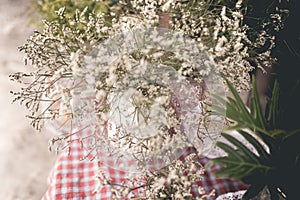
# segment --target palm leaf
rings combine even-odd
[[[228,156],[212,159],[209,164],[219,163],[224,166],[220,170],[216,172],[217,176],[233,178],[239,179],[251,185],[251,186],[245,194],[243,199],[248,199],[255,196],[267,185],[269,188],[272,198],[278,197],[276,188],[281,186],[282,182],[281,177],[274,177],[274,173],[281,169],[286,167],[286,163],[282,163],[282,159],[291,163],[287,167],[287,173],[293,173],[288,171],[290,168],[297,169],[298,163],[299,153],[295,153],[295,155],[291,155],[291,150],[297,142],[293,140],[292,136],[300,133],[300,129],[287,131],[276,127],[279,119],[280,112],[284,112],[279,109],[279,95],[280,89],[277,80],[274,85],[271,98],[267,102],[267,108],[265,113],[262,109],[255,78],[253,77],[252,85],[253,85],[252,95],[250,99],[250,110],[248,110],[237,92],[228,80],[226,80],[228,86],[233,96],[234,97],[228,97],[226,101],[215,95],[211,95],[223,106],[226,106],[226,118],[236,123],[227,129],[231,130],[235,130],[254,148],[257,153],[253,152],[236,138],[226,133],[221,134],[227,143],[221,142],[217,142],[217,146],[226,152]],[[219,105],[211,107],[214,112],[224,115],[225,109]],[[249,131],[260,138],[258,139],[247,132]],[[263,143],[268,146],[269,152],[264,148]],[[293,146],[286,145],[287,142]]]
[[[253,103],[254,101],[253,111],[251,108],[251,112],[254,112],[255,114],[257,124],[256,124],[257,126],[263,128],[261,129],[266,129],[266,122],[261,105],[257,88],[256,80],[253,76],[252,82],[253,92]]]
[[[260,142],[256,141],[258,140],[256,139],[252,136],[246,132],[241,130],[241,131],[238,132],[252,145],[260,156],[264,159],[270,159],[270,157],[268,153],[267,153],[265,149]]]
[[[226,116],[226,109],[222,107],[214,105],[211,105],[209,108],[210,111],[215,114],[223,116]]]
[[[228,134],[224,134],[223,132],[222,136],[235,146],[247,157],[247,160],[252,162],[255,163],[259,164],[259,158],[252,152],[246,147],[238,140],[232,136]]]
[[[225,166],[215,174],[218,176],[242,179],[254,173],[264,173],[272,168],[264,163],[270,159],[269,155],[261,144],[253,137],[241,129],[248,128],[260,137],[260,133],[267,134],[266,125],[266,120],[261,107],[255,80],[254,77],[253,84],[253,95],[250,101],[250,111],[247,109],[239,95],[235,89],[227,79],[226,82],[234,98],[228,97],[226,101],[215,95],[210,95],[223,105],[226,105],[226,115],[228,119],[236,122],[236,124],[228,129],[237,130],[254,148],[258,154],[257,155],[246,147],[245,145],[231,135],[224,133],[221,134],[231,145],[221,142],[217,142],[217,146],[226,152],[227,156],[225,157],[213,159],[212,163],[219,163]],[[219,106],[211,106],[212,110],[220,114],[224,115],[225,109]]]
[[[229,104],[233,107],[234,109],[234,107],[238,109],[243,116],[244,117],[250,121],[252,121],[252,120],[251,116],[249,112],[245,106],[239,94],[238,93],[229,81],[226,79],[227,84],[230,90],[234,97],[233,101],[230,102],[233,104]],[[231,99],[230,97],[229,99]]]
[[[219,96],[215,94],[211,93],[209,95],[214,99],[216,100],[224,106],[226,106],[227,103],[226,100]]]
[[[241,179],[252,174],[255,171],[265,172],[272,168],[267,165],[263,164],[264,157],[269,157],[267,153],[264,149],[261,144],[256,141],[255,138],[244,132],[243,134],[248,138],[250,142],[255,148],[259,154],[261,153],[264,156],[260,157],[249,150],[248,148],[235,138],[226,133],[222,133],[222,135],[227,141],[231,143],[231,145],[221,142],[217,142],[217,146],[222,149],[228,154],[226,157],[216,158],[212,160],[212,163],[219,163],[226,166],[220,170],[216,174],[216,176],[221,177],[228,177]],[[231,146],[237,147],[235,148]]]
[[[272,93],[272,97],[269,103],[269,111],[267,119],[269,123],[269,127],[276,127],[276,121],[278,117],[279,95],[279,85],[277,79],[274,84],[273,90]]]

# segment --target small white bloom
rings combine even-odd
[[[105,79],[107,85],[109,86],[113,86],[116,82],[118,77],[117,76],[116,74],[110,74],[108,78],[106,78],[106,81]]]
[[[173,0],[169,0],[161,7],[163,8],[161,8],[163,12],[164,12],[168,11],[170,7],[173,2]]]

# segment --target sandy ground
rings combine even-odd
[[[18,52],[17,47],[23,44],[32,32],[34,28],[29,28],[27,22],[28,20],[25,13],[28,9],[26,2],[29,0],[0,0],[0,178],[1,182],[0,191],[0,199],[11,200],[31,200],[40,199],[47,188],[47,177],[55,161],[56,155],[47,151],[47,147],[48,141],[50,137],[50,133],[37,133],[29,124],[29,120],[25,118],[26,110],[17,103],[11,104],[13,96],[9,94],[9,90],[18,90],[18,86],[10,82],[8,76],[11,72],[24,71],[23,58],[24,54]]]

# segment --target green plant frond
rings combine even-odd
[[[285,130],[279,129],[272,129],[274,130],[269,130],[268,132],[271,137],[275,138],[283,135],[287,135]]]
[[[226,117],[231,120],[237,123],[233,126],[228,128],[228,130],[234,130],[249,129],[262,139],[265,138],[260,134],[264,134],[274,138],[283,133],[284,132],[277,131],[273,132],[268,128],[273,127],[266,122],[272,121],[272,125],[275,123],[278,110],[278,93],[279,87],[277,83],[275,85],[273,91],[273,97],[272,95],[270,110],[268,120],[263,113],[257,89],[255,77],[253,77],[253,91],[252,96],[250,99],[250,111],[247,109],[239,95],[235,89],[229,81],[225,79],[227,82],[229,88],[233,95],[233,97],[227,97],[226,110]],[[218,114],[224,115],[224,109],[215,105],[210,108]],[[217,95],[212,95],[218,102],[222,102],[223,106],[225,104],[225,100],[220,97],[215,96]]]
[[[244,152],[242,153],[246,156],[247,160],[251,161],[252,162],[259,163],[260,161],[259,162],[259,157],[258,157],[245,146],[238,140],[232,136],[228,134],[222,133],[222,136],[231,143],[238,148],[239,151]]]
[[[265,127],[261,125],[261,121],[259,119],[257,110],[255,101],[253,99],[255,98],[251,97],[249,103],[250,105],[251,115],[253,118],[253,123],[247,127],[245,128],[251,128],[249,129],[256,133],[260,138],[261,136],[257,133],[260,132],[264,133],[269,134]]]
[[[226,100],[219,96],[215,94],[211,93],[209,93],[209,96],[214,99],[216,100],[223,105],[226,106],[227,103]]]
[[[235,118],[240,121],[244,121],[246,120],[250,122],[252,122],[252,119],[249,112],[246,109],[246,113],[244,110],[239,109],[239,106],[238,106],[236,101],[230,97],[228,97],[228,102],[227,106],[228,114],[227,113],[228,118],[231,118],[233,113],[234,116],[238,116],[239,117]],[[242,120],[240,120],[238,119],[241,119],[242,117]]]
[[[268,153],[267,153],[265,149],[260,142],[256,141],[258,140],[253,137],[253,136],[246,132],[241,130],[241,131],[238,132],[254,147],[260,156],[264,159],[269,159],[270,157]]]
[[[232,177],[234,178],[242,180],[244,177],[249,176],[255,172],[253,171],[258,171],[259,169],[254,166],[250,167],[252,166],[247,167],[241,166],[238,174]]]
[[[243,174],[242,176],[240,169],[241,171],[241,166],[237,165],[232,165],[232,166],[228,164],[225,168],[223,168],[217,172],[216,173],[215,175],[219,178],[229,178],[227,177],[238,178],[243,177]]]
[[[230,119],[230,120],[237,121],[235,122],[240,123],[241,119],[240,121],[241,118],[243,118],[240,113],[230,107],[227,107],[226,112],[226,117]],[[244,120],[242,120],[242,121],[246,121]],[[229,116],[231,117],[228,117]]]
[[[232,126],[226,127],[226,130],[232,131],[233,130],[237,130],[239,131],[243,129],[248,129],[250,130],[256,135],[263,140],[264,140],[265,137],[261,134],[263,133],[263,134],[268,136],[271,137],[270,133],[266,130],[264,130],[256,126],[255,124],[249,123],[246,121],[241,120],[237,121],[233,119],[230,119],[237,122],[236,124]]]
[[[266,120],[262,109],[260,100],[257,87],[256,80],[254,76],[253,76],[252,80],[253,94],[252,92],[253,96],[254,105],[253,108],[255,110],[251,110],[251,112],[254,111],[256,115],[256,119],[258,120],[259,124],[256,124],[263,129],[266,129]],[[251,98],[250,100],[252,100]]]
[[[269,102],[269,111],[267,119],[269,123],[269,127],[276,127],[276,121],[278,116],[279,96],[279,85],[277,79],[274,84],[272,93],[272,97]]]
[[[206,167],[209,167],[216,163],[218,163],[222,164],[223,168],[222,168],[216,172],[216,176],[219,178],[225,178],[232,177],[236,177],[236,174],[240,172],[241,168],[241,166],[240,165],[236,165],[236,163],[232,162],[227,158],[229,157],[220,157],[222,158],[217,158],[213,160],[209,161],[209,162]]]
[[[259,156],[252,152],[243,144],[238,140],[229,134],[223,133],[222,134],[223,137],[234,146],[236,147],[236,149],[230,145],[222,142],[217,142],[217,146],[226,152],[228,155],[224,157],[218,158],[213,159],[210,165],[213,163],[219,163],[225,167],[221,169],[215,174],[219,177],[227,177],[241,179],[247,176],[250,176],[254,171],[264,173],[272,168],[267,165],[263,164],[267,160],[269,160],[269,155],[261,144],[251,135],[244,131],[240,131],[239,133],[255,148]]]
[[[250,96],[249,103],[251,114],[255,119],[257,115],[257,112],[255,106],[255,102],[253,96],[251,98]]]
[[[237,123],[234,125],[226,127],[226,129],[224,130],[229,131],[238,130],[243,129],[246,125],[242,123]]]
[[[230,82],[226,79],[225,79],[230,90],[234,97],[235,102],[237,107],[241,112],[242,113],[247,114],[245,113],[249,113],[244,104],[240,96],[236,90]]]
[[[227,97],[228,103],[229,106],[236,109],[238,112],[240,110],[235,100],[236,99],[234,99],[231,97]]]
[[[228,103],[227,106],[227,118],[228,118],[235,121],[239,123],[252,124],[254,124],[254,121],[252,117],[248,111],[244,111],[239,109],[232,103]],[[234,101],[233,99],[232,101]]]
[[[226,109],[219,106],[213,105],[208,108],[212,113],[217,114],[222,116],[226,116]]]
[[[226,144],[222,142],[217,142],[216,145],[217,146],[223,150],[228,154],[227,158],[233,159],[236,160],[242,160],[242,156],[238,153],[237,154],[237,150],[236,150],[227,144]]]
[[[255,171],[259,172],[263,172],[267,171],[271,169],[272,168],[266,165],[252,163],[244,160],[237,160],[229,159],[229,157],[223,157],[223,159],[217,158],[213,160],[213,163],[219,163],[223,165],[225,167],[216,172],[216,176],[219,177],[227,177],[241,179],[250,175]]]
[[[300,129],[295,129],[297,130],[288,131],[290,132],[285,132],[284,137],[282,138],[286,139],[296,134],[300,134]]]

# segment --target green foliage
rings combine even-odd
[[[223,106],[227,105],[227,108],[218,106],[213,106],[213,110],[219,114],[226,114],[229,119],[235,122],[234,126],[229,127],[229,130],[240,130],[246,128],[253,132],[257,135],[262,137],[261,132],[267,136],[273,137],[281,131],[275,129],[275,123],[277,115],[279,88],[277,81],[275,84],[273,91],[272,99],[269,101],[270,107],[269,113],[267,119],[263,113],[257,89],[256,82],[255,78],[253,78],[253,92],[252,96],[250,100],[250,111],[247,109],[237,91],[227,79],[226,81],[228,86],[234,98],[230,97],[229,96],[227,101],[223,100],[221,101],[219,97],[217,100],[224,105]]]
[[[297,194],[297,190],[294,185],[294,182],[290,180],[300,176],[299,172],[300,164],[298,160],[300,154],[298,142],[291,142],[299,138],[300,130],[287,130],[279,129],[277,124],[281,112],[279,99],[280,93],[279,83],[276,80],[274,85],[272,95],[267,104],[267,111],[263,112],[259,98],[255,79],[253,76],[253,92],[250,101],[250,109],[247,109],[234,87],[227,81],[228,86],[234,98],[228,97],[227,101],[216,96],[212,95],[223,106],[213,106],[212,110],[218,114],[224,115],[235,124],[229,130],[237,130],[240,135],[254,148],[257,153],[255,153],[238,140],[227,133],[222,133],[222,135],[227,142],[218,142],[217,146],[226,152],[227,156],[219,158],[213,159],[210,164],[219,163],[225,166],[215,174],[222,177],[236,178],[241,180],[245,183],[251,185],[245,194],[243,199],[249,199],[255,196],[267,185],[273,199],[277,199],[279,191],[283,191],[287,197],[292,198]],[[269,152],[263,147],[263,143],[268,146]],[[227,105],[227,110],[223,107]]]
[[[94,0],[43,0],[39,0],[37,1],[33,1],[32,4],[33,4],[32,8],[33,12],[37,11],[41,18],[41,19],[52,22],[59,23],[63,24],[65,22],[61,20],[64,19],[58,14],[63,10],[66,19],[74,19],[78,18],[78,11],[87,10],[85,11],[85,15],[84,17],[88,18],[89,14],[93,13],[97,14],[101,12],[102,13],[109,13],[110,9],[109,9],[111,4],[112,6],[112,1],[110,0],[102,0],[100,1]],[[44,24],[41,24],[41,20],[36,20],[36,25],[41,26]],[[109,22],[111,18],[107,18],[106,21]]]
[[[41,14],[43,18],[49,21],[59,21],[60,18],[58,17],[56,13],[59,9],[64,7],[66,11],[66,17],[69,18],[69,17],[73,18],[76,14],[76,10],[82,10],[86,7],[88,7],[88,11],[87,13],[94,11],[97,13],[101,12],[106,13],[108,10],[108,5],[111,1],[104,0],[104,1],[99,2],[92,0],[80,0],[82,1],[74,0],[40,0],[35,3],[35,8],[37,8],[37,11]]]
[[[260,156],[254,154],[238,140],[232,136],[228,134],[223,133],[222,135],[226,140],[235,145],[238,150],[227,144],[219,141],[217,145],[228,153],[228,157],[216,158],[214,162],[218,162],[226,164],[226,168],[225,168],[217,173],[218,176],[229,177],[241,179],[250,175],[255,171],[266,173],[272,168],[265,163],[264,164],[264,160],[269,160],[269,156],[266,151],[263,147],[254,137],[243,131],[240,131],[240,134],[254,146]]]

